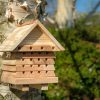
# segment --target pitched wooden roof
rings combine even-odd
[[[51,40],[55,45],[56,46],[60,49],[57,51],[61,51],[65,49],[61,46],[61,45],[51,34],[41,23],[41,22],[37,20],[35,21],[31,24],[19,27],[18,27],[11,33],[9,35],[6,40],[2,43],[0,47],[0,51],[6,52],[7,51],[12,51],[20,44],[21,44],[22,41],[29,35],[32,30],[34,30],[34,27],[35,29],[38,25],[44,32]]]

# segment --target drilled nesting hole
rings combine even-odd
[[[21,60],[24,61],[24,59]]]
[[[48,67],[47,63],[46,66],[47,67]]]
[[[45,47],[41,47],[41,50],[45,49],[43,48]]]
[[[37,72],[40,73],[40,71]]]
[[[52,48],[53,49],[55,49],[54,45]]]
[[[48,73],[48,71],[45,72]]]
[[[38,61],[40,61],[40,58],[38,58]]]
[[[30,58],[30,62],[31,61],[34,59]]]
[[[24,71],[21,73],[25,74],[25,71]]]
[[[46,58],[45,60],[47,61],[49,59]]]
[[[33,72],[34,71],[29,72],[32,74]]]
[[[25,66],[26,65],[22,65],[23,69]]]
[[[30,45],[30,50],[32,50],[32,47]]]

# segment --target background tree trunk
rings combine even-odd
[[[55,18],[57,23],[59,27],[59,28],[63,28],[67,25],[69,27],[73,27],[75,23],[74,22],[75,18],[76,20],[76,11],[75,7],[76,3],[76,0],[58,0],[57,12]]]

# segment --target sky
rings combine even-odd
[[[100,0],[77,0],[77,2],[76,7],[78,12],[87,12],[91,11],[91,10],[98,1],[100,1]],[[51,13],[55,11],[57,4],[57,0],[47,0],[49,5],[48,6],[47,12]],[[99,7],[97,11],[100,11],[100,7]],[[53,2],[53,6],[52,4]]]
[[[78,13],[79,12],[86,12],[91,11],[91,10],[98,1],[100,1],[100,0],[77,0],[77,5],[76,5]],[[100,7],[99,6],[98,11],[100,11]]]

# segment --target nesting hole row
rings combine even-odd
[[[27,72],[23,71],[22,74],[25,74]],[[33,72],[35,71],[30,71],[31,74],[35,73]],[[37,73],[41,73],[41,71],[37,71]],[[46,75],[48,72],[49,71],[45,71]]]
[[[45,50],[45,47],[43,46],[40,47],[41,50]],[[34,47],[30,46],[29,48],[30,50],[34,49]],[[50,48],[53,50],[56,48],[53,46]],[[21,50],[22,47],[21,48],[19,45],[18,50]]]
[[[30,61],[33,61],[34,58],[30,58]],[[38,58],[37,60],[39,61],[43,59]],[[47,59],[49,58],[45,58],[45,61],[49,60]],[[22,62],[23,61],[26,59],[22,58]]]
[[[42,65],[38,64],[38,68],[39,67]],[[48,67],[48,64],[46,64],[45,67]],[[23,68],[25,68],[25,65],[22,65]],[[33,67],[33,65],[30,65],[30,67]]]

